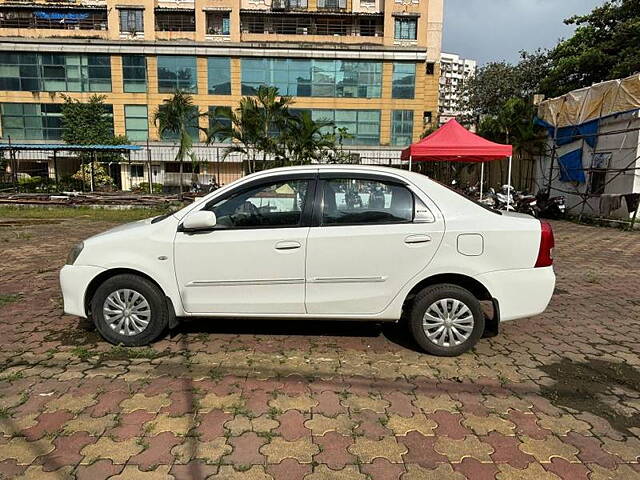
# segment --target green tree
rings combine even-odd
[[[183,164],[186,159],[191,159],[193,166],[197,165],[198,161],[192,149],[193,145],[193,140],[188,128],[199,123],[199,118],[205,114],[200,113],[198,107],[194,104],[192,96],[182,91],[178,90],[169,99],[165,99],[162,104],[158,106],[154,114],[154,123],[158,129],[159,135],[161,138],[169,134],[177,135],[178,147],[175,159],[179,164],[179,169],[180,177],[179,188],[180,198],[183,194]]]
[[[86,103],[62,94],[64,101],[61,108],[62,114],[62,138],[66,143],[76,145],[120,145],[129,143],[126,136],[116,136],[113,132],[113,120],[104,102],[107,97],[93,94]],[[90,185],[107,188],[112,187],[114,183],[103,164],[105,162],[120,162],[122,158],[120,154],[106,153],[79,153],[82,164],[80,170],[72,176],[74,179],[83,181],[86,186]]]
[[[564,22],[577,27],[572,37],[560,42],[549,54],[551,65],[550,71],[542,81],[541,90],[548,96],[556,96],[564,94],[574,89],[585,87],[601,81],[625,77],[640,71],[640,0],[610,0],[586,15],[571,17]]]
[[[283,139],[286,150],[286,157],[284,160],[293,165],[301,165],[310,163],[314,161],[318,162],[323,160],[326,156],[328,152],[333,150],[336,144],[335,135],[327,130],[335,125],[333,122],[324,120],[316,121],[313,120],[310,112],[305,111],[296,116],[292,117],[287,123],[284,131]]]
[[[549,70],[549,60],[546,52],[539,50],[532,53],[520,51],[520,60],[516,65],[505,62],[493,62],[479,68],[474,76],[466,80],[461,88],[460,95],[463,99],[465,110],[472,111],[472,116],[476,119],[484,115],[499,115],[507,101],[513,98],[527,99],[538,92],[541,80],[546,76]]]

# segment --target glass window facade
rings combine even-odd
[[[325,120],[334,122],[336,129],[342,128],[346,129],[351,138],[344,139],[344,144],[349,145],[378,145],[380,141],[380,110],[336,110],[314,109],[311,112],[313,121]]]
[[[338,97],[361,98],[377,98],[381,97],[382,75],[382,62],[366,61],[318,60],[308,59],[244,58],[242,62],[242,95],[253,95],[261,85],[274,86],[278,88],[280,94],[301,97]]]
[[[193,93],[197,93],[197,69],[195,56],[157,56],[158,72],[158,89],[160,93],[172,93],[177,90]]]
[[[144,32],[144,26],[143,19],[144,9],[119,9],[120,17],[120,32],[125,33],[131,33],[131,34]]]
[[[394,110],[392,113],[392,126],[391,144],[398,146],[406,146],[411,144],[413,135],[413,111],[409,110]]]
[[[125,105],[125,121],[126,135],[130,141],[146,141],[148,137],[148,110],[146,105]]]
[[[416,63],[398,62],[393,63],[392,90],[392,98],[401,99],[411,99],[415,98],[415,87],[416,67]]]
[[[230,119],[226,116],[220,115],[220,110],[231,111],[231,107],[223,106],[218,107],[214,106],[210,106],[208,111],[209,119],[209,128],[213,128],[217,124],[221,124],[222,126],[229,127],[231,123]],[[216,135],[215,140],[217,142],[221,142],[228,143],[232,140],[221,135]]]
[[[400,18],[396,17],[394,23],[394,39],[411,40],[417,40],[417,18]]]
[[[146,59],[144,55],[122,55],[123,79],[124,92],[130,93],[147,92],[146,66]]]
[[[208,57],[208,93],[218,95],[231,95],[230,57],[228,57]]]
[[[0,57],[0,90],[15,91],[43,91],[66,92],[111,92],[111,73],[110,56],[102,55],[51,54],[47,53],[42,54],[1,52]]]
[[[4,103],[0,105],[0,110],[3,138],[9,137],[13,140],[60,140],[62,137],[62,121],[61,104],[14,103]]]

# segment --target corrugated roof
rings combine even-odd
[[[52,150],[75,151],[130,151],[141,150],[143,147],[136,145],[81,145],[59,144],[22,144],[14,143],[10,144],[6,143],[0,143],[0,150]]]

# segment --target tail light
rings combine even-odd
[[[534,268],[551,266],[553,263],[552,251],[555,245],[554,237],[551,225],[547,222],[541,220],[541,237],[538,255]]]

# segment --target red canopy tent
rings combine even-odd
[[[412,162],[419,161],[448,161],[471,162],[482,162],[481,177],[481,196],[482,190],[484,163],[509,157],[509,187],[511,183],[511,168],[512,146],[495,143],[485,139],[467,130],[453,118],[444,125],[430,135],[404,149],[401,154],[401,160],[409,160],[409,169],[412,169]]]

